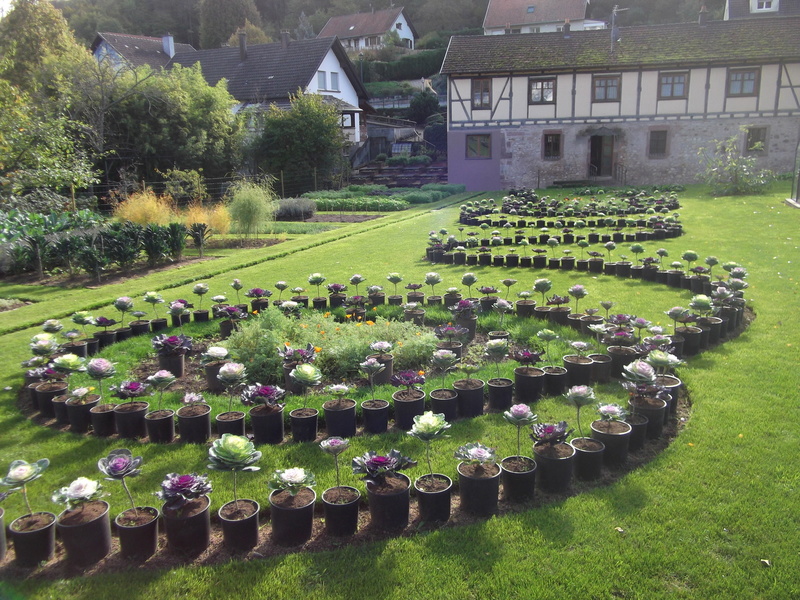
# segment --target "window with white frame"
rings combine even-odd
[[[779,7],[779,0],[750,0],[750,10],[752,13],[761,12],[774,12],[778,11]]]
[[[531,78],[529,81],[529,104],[550,104],[555,102],[556,84],[556,78]]]
[[[327,75],[325,71],[318,71],[317,76],[317,85],[318,89],[323,90],[327,90]]]
[[[330,72],[330,89],[333,91],[339,91],[339,72]]]

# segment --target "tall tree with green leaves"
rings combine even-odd
[[[339,113],[334,106],[325,103],[321,95],[304,93],[299,89],[297,94],[290,96],[291,108],[284,111],[273,104],[264,116],[260,132],[253,144],[253,155],[258,167],[276,177],[283,176],[285,194],[294,194],[314,189],[315,183],[319,186],[326,179],[331,178],[342,165],[342,158],[345,146],[345,139],[341,130]]]
[[[262,18],[255,5],[254,0],[203,0],[200,9],[200,44],[203,49],[211,49],[220,47],[233,34],[248,21],[260,27],[262,23]]]

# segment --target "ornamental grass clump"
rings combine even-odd
[[[209,469],[221,471],[228,471],[232,473],[233,493],[233,501],[239,511],[237,487],[237,472],[254,472],[260,470],[260,467],[253,465],[262,457],[262,453],[256,449],[253,443],[247,437],[226,433],[214,441],[208,452]]]

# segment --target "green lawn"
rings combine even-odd
[[[782,204],[788,188],[760,197],[712,199],[697,187],[680,194],[686,236],[646,245],[645,257],[664,246],[675,261],[685,249],[743,263],[749,270],[747,297],[758,318],[742,336],[692,360],[678,372],[691,391],[692,414],[681,435],[659,457],[611,486],[588,491],[564,501],[479,523],[321,553],[302,552],[212,567],[175,567],[163,572],[132,567],[129,572],[51,581],[35,577],[0,583],[0,598],[295,598],[388,599],[416,597],[450,599],[556,598],[759,598],[780,600],[800,597],[800,555],[798,549],[800,410],[797,398],[800,321],[794,315],[798,305],[798,212]],[[268,249],[240,251],[212,261],[102,289],[65,291],[0,285],[0,297],[35,299],[38,303],[0,315],[0,350],[7,366],[0,375],[0,406],[0,469],[16,458],[51,458],[51,469],[30,487],[34,510],[59,510],[48,500],[51,492],[79,475],[97,478],[96,459],[120,444],[43,429],[21,417],[15,405],[28,340],[45,318],[62,318],[81,308],[111,316],[110,301],[123,294],[138,298],[147,290],[161,290],[166,298],[191,297],[192,282],[207,281],[213,294],[230,292],[229,281],[238,276],[246,287],[271,287],[277,279],[304,286],[309,272],[320,271],[332,282],[344,282],[355,272],[392,291],[384,276],[393,270],[420,284],[426,271],[436,270],[445,278],[441,288],[459,286],[462,273],[472,269],[483,286],[511,276],[527,287],[539,276],[554,280],[553,291],[562,294],[574,283],[584,283],[591,294],[580,307],[596,306],[600,300],[616,300],[615,311],[634,313],[668,326],[667,309],[688,303],[690,293],[643,282],[585,274],[431,265],[421,259],[429,230],[455,229],[458,206],[467,195],[310,236],[299,235]],[[131,484],[138,503],[157,502],[151,495],[166,471],[204,470],[205,453],[197,448],[132,445],[133,452],[145,455],[145,474]],[[266,503],[266,478],[275,467],[308,466],[319,475],[318,493],[331,482],[332,466],[311,447],[289,446],[266,448],[261,473],[241,477],[242,493]],[[513,445],[514,432],[495,414],[453,426],[451,439],[435,443],[435,469],[455,475],[454,446],[475,439],[499,447],[500,456]],[[397,435],[384,439],[357,439],[354,449],[397,447],[420,458],[422,449],[413,439]],[[572,418],[572,412],[552,398],[534,407],[541,419]],[[228,478],[213,472],[216,508],[229,496]],[[19,498],[13,497],[5,503],[7,523],[24,512]],[[108,482],[114,515],[122,509],[124,499],[115,483]]]

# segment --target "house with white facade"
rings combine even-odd
[[[333,37],[291,41],[284,31],[280,42],[247,46],[245,32],[239,32],[239,47],[227,47],[189,52],[177,52],[170,64],[188,67],[200,62],[203,76],[210,85],[214,85],[222,79],[226,79],[228,91],[238,102],[236,110],[274,104],[280,107],[290,107],[289,97],[300,90],[321,95],[339,110],[343,130],[348,140],[355,145],[361,143],[367,135],[362,116],[367,107],[368,93],[358,77],[356,70],[338,39]]]
[[[724,15],[724,20],[751,18],[775,17],[790,16],[800,16],[800,0],[726,0]]]
[[[189,44],[176,43],[172,35],[168,34],[161,37],[144,36],[105,32],[101,32],[96,35],[90,48],[93,55],[98,62],[102,60],[109,61],[117,68],[127,67],[134,68],[145,65],[149,65],[153,68],[162,68],[166,66],[177,52],[184,53],[196,52],[195,48]]]
[[[587,8],[589,4],[589,0],[489,0],[483,24],[484,35],[493,35],[563,31],[566,25],[568,30],[577,31],[592,29],[604,29],[606,25],[604,21],[586,19]]]
[[[758,18],[708,22],[702,12],[699,22],[622,28],[614,30],[580,31],[488,36],[456,36],[451,39],[441,71],[448,79],[448,179],[474,190],[494,190],[520,186],[543,187],[558,181],[591,180],[632,184],[687,183],[698,181],[703,168],[698,152],[713,147],[715,141],[737,136],[742,153],[755,153],[760,166],[779,172],[791,171],[800,134],[800,17]]]
[[[384,44],[384,37],[387,33],[396,32],[400,39],[403,46],[410,49],[414,49],[417,36],[416,31],[407,16],[403,7],[395,7],[384,10],[338,16],[330,18],[317,37],[338,37],[348,51],[356,51],[368,49],[381,49]]]

